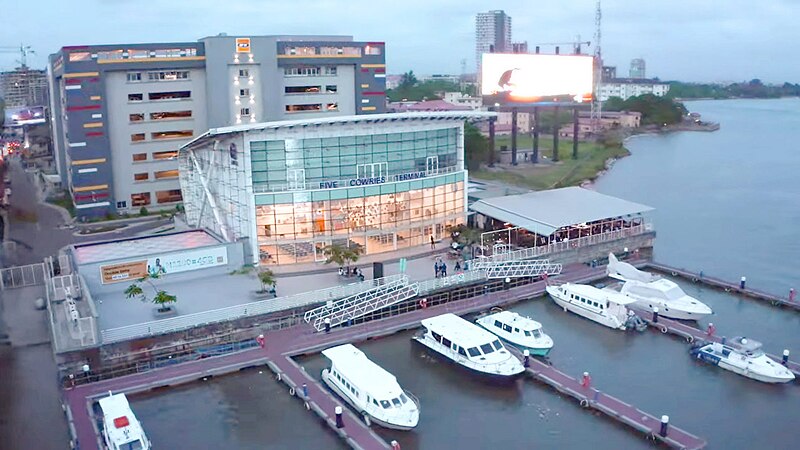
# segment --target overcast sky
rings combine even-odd
[[[528,41],[532,50],[534,43],[571,41],[579,34],[583,40],[594,40],[595,0],[480,1],[476,0],[250,0],[246,2],[211,0],[2,0],[4,21],[0,27],[0,46],[31,45],[37,53],[28,60],[32,67],[44,67],[47,55],[66,45],[175,41],[194,41],[198,38],[223,32],[233,35],[285,34],[351,34],[357,40],[386,42],[388,73],[400,73],[413,69],[417,74],[461,73],[461,59],[466,59],[468,72],[475,71],[474,36],[474,13],[491,9],[503,9],[512,17],[514,41]],[[605,64],[618,66],[618,75],[626,76],[631,58],[642,57],[647,61],[647,76],[692,81],[736,81],[757,78],[771,82],[800,82],[800,62],[797,39],[800,0],[604,0],[603,9],[602,47]],[[11,69],[19,55],[0,52],[0,69]]]

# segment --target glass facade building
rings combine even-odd
[[[322,250],[326,245],[360,246],[366,255],[430,244],[431,235],[436,241],[445,236],[447,226],[464,223],[466,211],[463,121],[483,117],[485,113],[465,112],[392,114],[285,123],[277,122],[212,131],[181,149],[181,177],[188,219],[191,225],[215,229],[228,239],[248,238],[255,260],[262,264],[290,264],[325,261]]]

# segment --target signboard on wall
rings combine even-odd
[[[236,53],[250,53],[251,49],[251,38],[236,38]]]
[[[102,284],[107,284],[119,282],[132,282],[141,278],[146,274],[157,275],[165,275],[219,266],[227,264],[227,247],[212,247],[208,248],[173,253],[141,260],[129,261],[100,267]]]

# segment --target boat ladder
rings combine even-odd
[[[561,274],[562,269],[562,265],[558,263],[552,263],[548,260],[513,260],[507,261],[477,260],[471,264],[471,268],[485,270],[488,278],[493,279],[498,279],[541,276],[545,275],[549,276]]]
[[[416,296],[419,292],[419,283],[408,284],[408,278],[404,276],[400,279],[356,294],[337,301],[333,301],[312,311],[306,317],[306,322],[311,322],[316,331],[322,331],[325,327],[326,318],[330,320],[330,326],[333,327],[381,309]]]

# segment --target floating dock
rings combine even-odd
[[[448,312],[461,315],[486,310],[494,306],[505,305],[545,294],[546,282],[540,281],[522,286],[455,301],[431,301],[430,307],[423,307],[382,319],[369,321],[351,326],[334,328],[330,333],[316,333],[311,325],[304,324],[265,334],[265,346],[226,355],[214,357],[78,386],[66,390],[67,413],[71,427],[81,450],[102,448],[96,424],[92,417],[91,407],[93,402],[110,391],[132,393],[193,381],[257,366],[267,365],[303,402],[308,404],[308,409],[323,419],[347,444],[356,449],[386,449],[389,445],[327,390],[292,361],[291,357],[306,353],[313,353],[334,345],[371,339],[418,327],[421,320]],[[581,383],[550,366],[531,358],[531,376],[563,392],[573,396],[586,405],[603,412],[610,417],[674,448],[689,449],[703,448],[705,441],[670,424],[666,437],[660,435],[660,420],[596,389],[583,387]],[[564,272],[558,279],[576,283],[584,283],[605,278],[605,269],[581,265]],[[344,427],[339,428],[332,418],[336,406],[344,406]],[[301,386],[305,383],[307,387],[307,397]]]
[[[746,287],[741,289],[740,284],[733,283],[713,277],[709,277],[701,273],[697,273],[654,262],[647,262],[646,267],[662,273],[686,279],[730,292],[736,293],[753,299],[768,302],[772,305],[786,307],[800,311],[800,301],[795,300],[793,302],[788,296],[784,297],[759,290]]]
[[[689,343],[706,341],[707,342],[716,342],[721,343],[724,337],[717,334],[709,334],[707,330],[703,330],[684,322],[659,316],[657,323],[653,319],[653,312],[634,307],[629,309],[633,310],[653,328],[664,334],[672,334],[683,338]],[[788,359],[785,366],[798,377],[800,377],[800,363]],[[782,362],[782,356],[778,356],[773,354],[766,355],[778,362]]]

